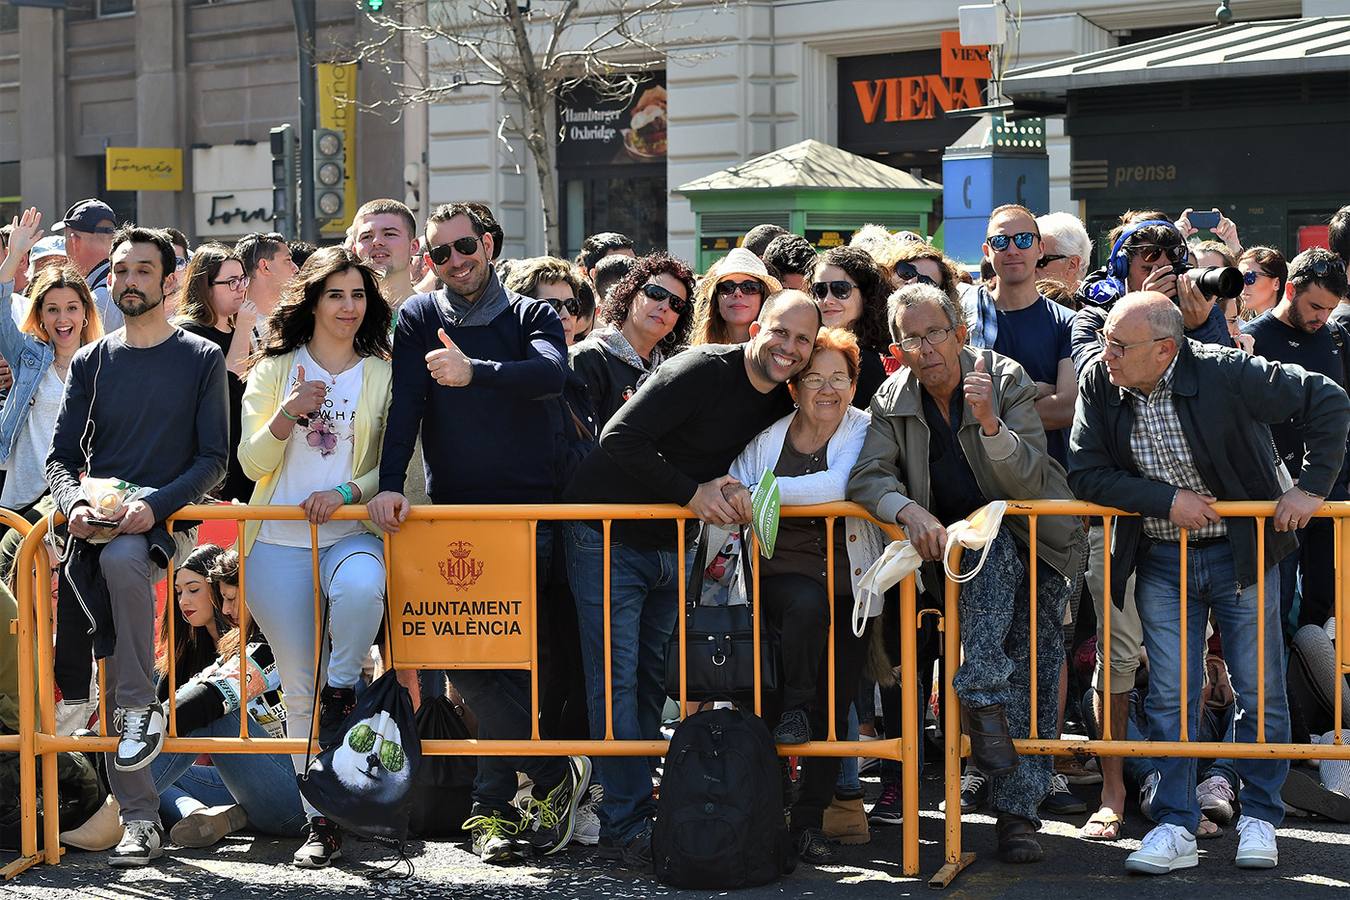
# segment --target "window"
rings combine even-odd
[[[99,18],[122,15],[134,14],[134,0],[97,0],[97,14]]]
[[[21,210],[20,181],[20,162],[0,162],[0,221],[7,223],[20,214]]]
[[[0,32],[13,32],[18,30],[18,8],[7,3],[0,5]]]
[[[87,21],[93,19],[129,15],[134,13],[134,0],[66,0],[66,13],[67,21]]]

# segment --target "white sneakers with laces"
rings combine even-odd
[[[116,753],[115,768],[126,773],[136,771],[150,764],[162,751],[166,720],[162,705],[157,702],[146,707],[118,708],[115,723],[120,729],[121,736]]]
[[[153,860],[163,856],[163,832],[157,823],[139,820],[126,822],[123,837],[108,858],[108,865],[117,868],[143,867]]]
[[[1256,869],[1264,869],[1276,867],[1278,860],[1275,828],[1270,822],[1244,815],[1239,817],[1236,828],[1239,834],[1239,841],[1235,862],[1239,868]]]
[[[1129,855],[1125,863],[1126,870],[1134,873],[1155,875],[1168,873],[1180,869],[1198,866],[1198,856],[1195,838],[1190,832],[1180,826],[1169,824],[1160,824],[1148,832],[1141,843],[1140,849]]]

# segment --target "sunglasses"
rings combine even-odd
[[[1163,245],[1149,243],[1136,245],[1127,249],[1130,254],[1140,256],[1145,263],[1154,263],[1165,253],[1169,261],[1174,264],[1186,260],[1189,256],[1189,249],[1186,244],[1179,243]]]
[[[1040,269],[1046,268],[1053,263],[1062,260],[1067,259],[1068,255],[1052,254],[1042,256],[1037,262],[1035,268]]]
[[[465,236],[448,243],[429,248],[427,254],[435,265],[444,265],[450,261],[452,248],[462,256],[473,255],[478,249],[480,238],[476,236]]]
[[[1274,279],[1278,276],[1276,276],[1264,271],[1255,270],[1251,270],[1243,274],[1243,281],[1245,285],[1250,286],[1254,285],[1259,277],[1265,277]]]
[[[760,296],[763,292],[763,284],[753,278],[738,282],[727,280],[718,282],[715,289],[717,294],[724,296],[730,296],[738,289],[747,296]]]
[[[547,302],[557,311],[561,308],[565,310],[574,317],[580,316],[580,305],[578,300],[574,297],[567,297],[565,298],[549,298]]]
[[[1031,232],[1020,232],[1010,236],[1002,234],[991,235],[986,238],[986,243],[996,252],[1002,252],[1008,249],[1010,242],[1020,249],[1025,250],[1031,247],[1037,235]]]
[[[655,283],[648,283],[641,286],[642,293],[650,300],[658,303],[663,302],[667,303],[668,307],[678,315],[682,315],[691,307],[688,300]]]
[[[1307,265],[1307,269],[1314,277],[1322,277],[1326,275],[1330,272],[1337,272],[1344,273],[1346,270],[1345,263],[1338,259],[1334,260],[1319,259],[1312,262]]]
[[[248,286],[250,280],[248,276],[241,275],[225,279],[212,281],[211,284],[216,285],[228,285],[231,291],[236,291],[244,289]]]
[[[898,278],[907,282],[914,281],[932,286],[937,286],[936,282],[931,278],[919,272],[915,266],[907,262],[897,262],[895,266],[895,273]]]
[[[838,300],[845,300],[850,297],[856,286],[852,282],[845,280],[834,280],[827,282],[816,282],[811,285],[812,294],[819,300],[823,301],[831,295]]]

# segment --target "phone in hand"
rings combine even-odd
[[[1208,230],[1214,229],[1219,223],[1221,216],[1220,212],[1212,211],[1194,211],[1189,214],[1188,219],[1191,225],[1197,229]]]
[[[97,527],[108,528],[115,528],[119,526],[121,522],[100,518],[90,517],[85,520],[89,524]]]

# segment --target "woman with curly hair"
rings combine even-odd
[[[810,288],[821,311],[824,327],[844,329],[854,336],[861,353],[861,358],[852,405],[860,409],[867,409],[876,391],[886,378],[884,359],[891,341],[887,321],[887,299],[892,289],[886,274],[869,253],[860,247],[845,246],[832,249],[821,258],[812,276]]]
[[[749,338],[749,325],[757,319],[764,298],[783,289],[781,282],[770,273],[760,258],[744,248],[735,248],[725,257],[715,262],[705,277],[699,281],[694,297],[696,312],[692,345],[745,343]]]
[[[325,749],[338,739],[341,723],[355,706],[355,686],[383,616],[385,581],[382,543],[372,522],[332,519],[341,506],[363,503],[377,492],[380,454],[391,395],[390,308],[382,296],[375,272],[348,250],[329,246],[315,252],[292,281],[268,321],[266,344],[255,353],[243,401],[243,435],[238,454],[246,474],[257,481],[250,505],[299,505],[308,521],[245,523],[241,542],[246,561],[246,603],[275,650],[288,709],[287,730],[291,738],[308,738],[314,713],[316,668],[328,674],[319,698],[319,744]],[[306,802],[309,838],[294,856],[294,865],[309,868],[325,866],[341,852],[338,828]],[[329,607],[325,650],[331,642],[331,659],[317,659],[310,525],[317,526],[319,588]],[[292,757],[298,773],[304,763],[304,754]]]
[[[595,435],[600,433],[609,419],[662,362],[688,342],[694,317],[690,298],[694,291],[694,277],[687,263],[664,253],[655,253],[641,258],[629,274],[611,289],[597,313],[603,324],[571,351],[571,369],[585,381],[595,416]]]

